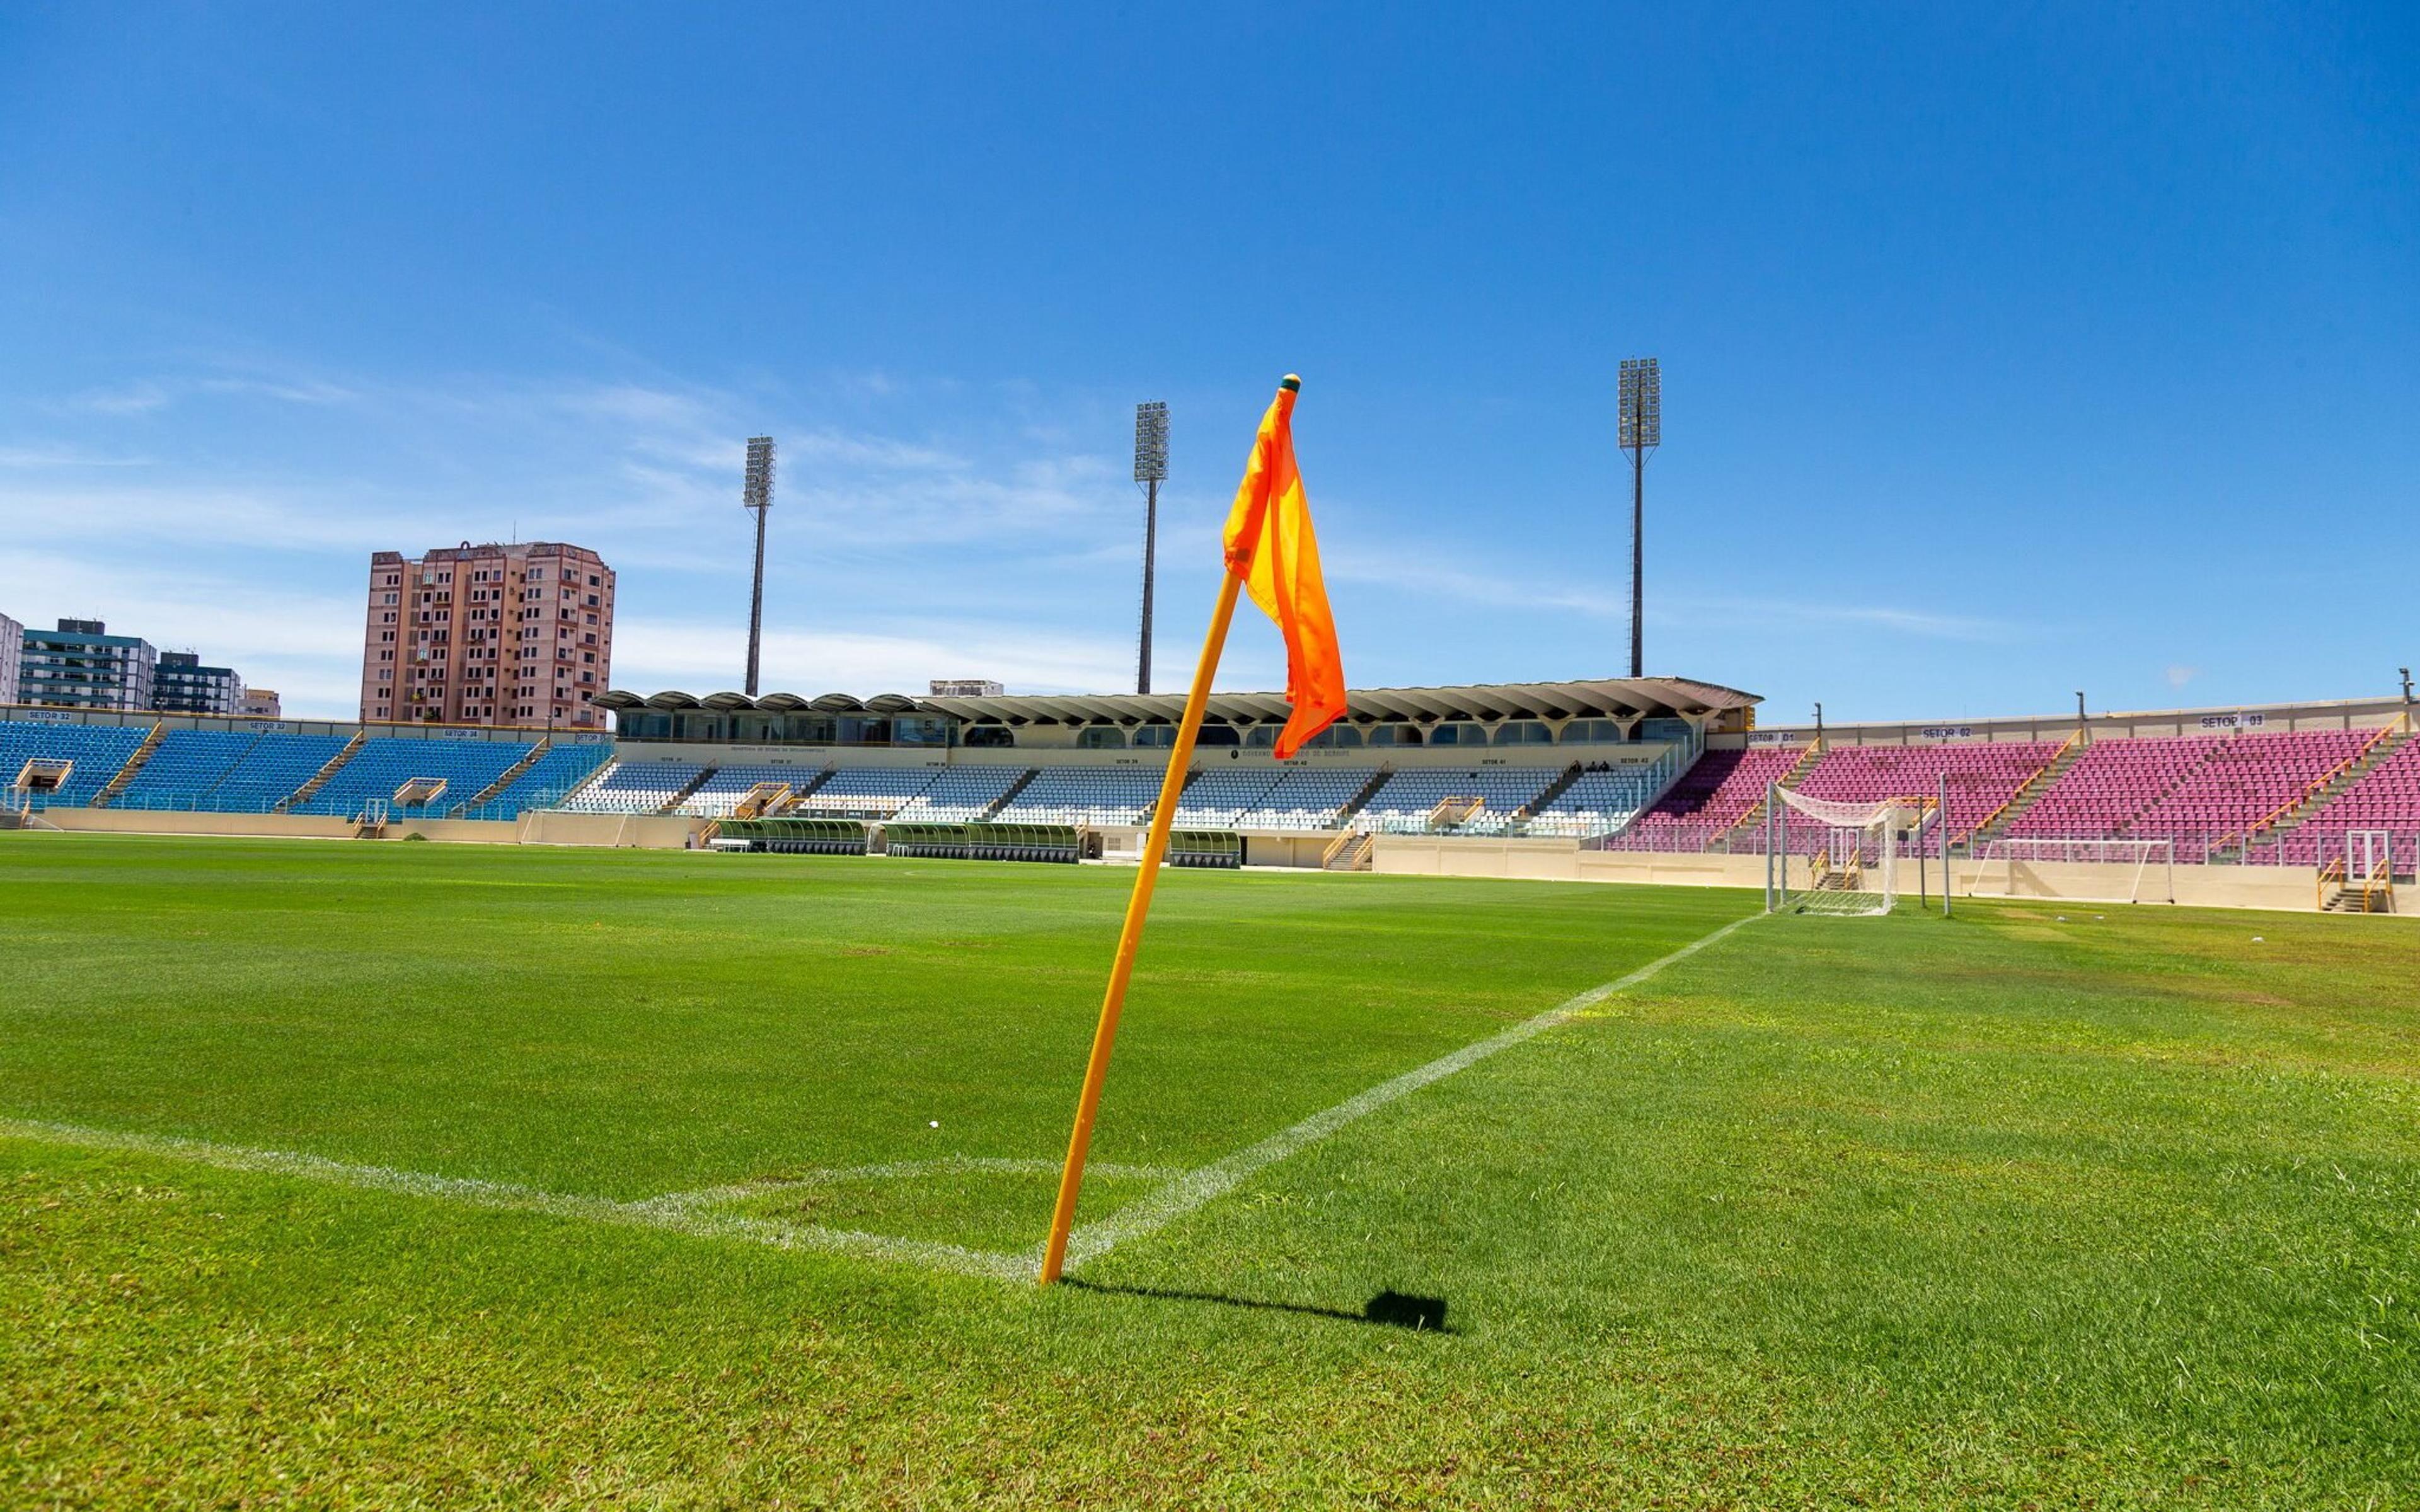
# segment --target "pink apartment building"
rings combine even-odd
[[[380,721],[604,728],[607,720],[592,701],[609,686],[615,576],[596,553],[581,547],[549,542],[473,545],[467,543],[410,559],[395,552],[374,552],[370,566],[361,702],[362,720]]]

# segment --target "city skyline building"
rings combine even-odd
[[[0,705],[21,702],[21,675],[23,626],[7,614],[0,614]]]
[[[234,717],[242,711],[245,690],[241,677],[231,668],[201,664],[197,652],[163,652],[158,655],[151,708],[160,713]]]
[[[283,717],[281,698],[277,690],[262,687],[246,687],[242,694],[240,710],[240,717],[275,719]]]
[[[365,721],[605,728],[607,720],[592,702],[610,684],[615,575],[597,553],[580,546],[551,542],[462,544],[411,559],[393,551],[374,552],[370,562],[359,717]]]
[[[20,636],[19,702],[54,707],[149,711],[153,705],[158,653],[150,643],[137,637],[109,635],[104,621],[60,618],[54,630],[24,629]]]

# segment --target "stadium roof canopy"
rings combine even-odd
[[[1349,716],[1358,721],[1406,720],[1419,723],[1514,718],[1704,717],[1755,705],[1758,696],[1716,685],[1678,678],[1643,678],[1438,687],[1361,689],[1348,692]],[[969,697],[883,694],[861,700],[840,692],[810,697],[775,691],[753,699],[729,690],[700,697],[674,689],[648,696],[616,688],[597,696],[594,705],[609,711],[704,709],[718,712],[747,710],[888,715],[939,714],[969,722],[996,722],[1011,726],[1175,723],[1186,702],[1179,694],[1099,694]],[[1206,717],[1213,721],[1239,725],[1284,722],[1289,705],[1280,692],[1213,693]]]

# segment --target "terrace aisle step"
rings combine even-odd
[[[529,771],[551,748],[551,741],[549,735],[540,739],[526,755],[495,780],[450,811],[452,817],[459,817],[497,798],[505,790]]]
[[[978,816],[977,822],[987,822],[992,820],[1021,794],[1039,775],[1039,768],[1028,768],[1009,786],[1001,795],[984,810]]]
[[[620,764],[618,759],[609,756],[578,783],[565,793],[555,803],[556,808],[567,808],[575,797],[601,782],[608,774],[617,769]]]
[[[1768,799],[1760,796],[1731,826],[1707,842],[1707,850],[1726,849],[1735,837],[1751,832],[1763,822]],[[1824,752],[1822,742],[1809,743],[1788,771],[1776,779],[1776,785],[1795,790],[1810,773]]]
[[[1376,774],[1350,799],[1338,810],[1335,823],[1340,827],[1346,827],[1348,822],[1373,800],[1389,779],[1395,775],[1395,767],[1383,762]]]
[[[1144,806],[1139,816],[1138,823],[1147,828],[1153,822],[1160,800],[1156,795],[1150,802]],[[1179,802],[1182,807],[1182,795],[1202,776],[1202,768],[1197,765],[1188,769],[1184,782],[1179,791]]]
[[[2080,731],[2071,738],[2046,766],[2026,780],[2006,805],[1967,838],[1971,844],[2000,839],[2055,785],[2089,748]]]
[[[659,815],[675,814],[681,805],[707,782],[720,769],[710,763],[703,765],[695,777],[672,796],[670,800],[654,812]]]
[[[155,723],[124,764],[90,801],[90,808],[104,808],[136,778],[160,745],[165,734],[164,720]]]
[[[2328,807],[2347,790],[2363,779],[2412,737],[2390,727],[2343,767],[2288,809],[2253,826],[2243,838],[2246,845],[2282,839]]]
[[[837,771],[836,767],[828,765],[793,789],[782,807],[782,812],[786,813],[795,810],[799,802],[830,780]]]
[[[1540,793],[1515,811],[1515,817],[1528,818],[1540,813],[1575,781],[1583,771],[1582,764],[1575,762],[1568,766]],[[1641,812],[1649,805],[1643,804],[1639,807]]]
[[[274,806],[273,811],[285,812],[313,797],[366,744],[367,729],[364,728],[356,731],[349,742],[310,779],[293,793]]]

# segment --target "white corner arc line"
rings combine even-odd
[[[433,1198],[494,1211],[531,1212],[594,1222],[669,1230],[698,1237],[739,1240],[778,1248],[808,1249],[918,1265],[931,1269],[1001,1279],[1026,1280],[1032,1269],[1022,1256],[920,1240],[700,1211],[676,1199],[655,1198],[635,1202],[551,1192],[510,1183],[444,1176],[343,1162],[308,1154],[244,1148],[184,1137],[111,1131],[64,1123],[0,1118],[0,1135],[58,1146],[144,1154],[240,1172],[271,1174],[361,1189]]]
[[[1749,914],[1615,980],[1590,988],[1526,1021],[1373,1087],[1239,1151],[1181,1176],[1154,1194],[1105,1218],[1076,1229],[1070,1236],[1066,1264],[1072,1267],[1106,1255],[1118,1244],[1153,1233],[1233,1190],[1249,1178],[1360,1119],[1419,1089],[1565,1023],[1607,997],[1644,983],[1670,966],[1708,948],[1761,916]]]

